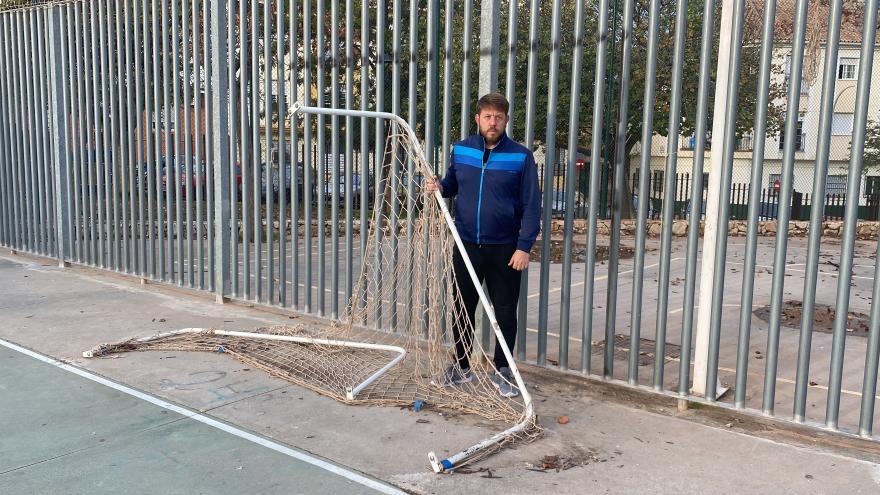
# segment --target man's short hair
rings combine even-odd
[[[480,98],[477,103],[476,111],[478,115],[485,109],[491,109],[503,111],[506,116],[509,111],[509,102],[504,96],[496,92],[490,92]]]

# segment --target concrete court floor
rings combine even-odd
[[[575,383],[552,371],[526,367],[526,379],[532,390],[546,435],[534,442],[508,449],[472,467],[474,471],[440,476],[430,473],[424,453],[431,449],[448,453],[496,432],[500,426],[466,416],[444,417],[430,410],[419,412],[391,408],[346,406],[250,369],[221,355],[184,353],[130,353],[107,359],[85,360],[80,353],[96,344],[192,326],[246,329],[300,319],[237,305],[216,306],[210,297],[157,284],[139,286],[137,279],[87,268],[59,269],[51,260],[0,253],[0,261],[0,338],[55,358],[281,443],[316,455],[416,493],[656,493],[708,491],[714,493],[831,493],[844,489],[850,493],[876,493],[880,488],[880,452],[802,447],[744,434],[751,430],[735,421],[717,428],[688,419],[700,418],[699,410],[681,414],[636,403],[624,405],[593,392],[588,382]],[[10,427],[3,423],[4,440],[15,427],[19,445],[37,446],[40,432],[20,414]],[[207,456],[215,469],[236,456],[212,451],[196,457],[180,456],[184,471],[195,474]],[[37,478],[63,479],[64,472],[87,478],[71,457],[58,459]],[[546,454],[579,461],[578,467],[558,472],[533,469]],[[65,407],[72,429],[95,419],[91,414],[66,409],[66,402],[50,395],[46,408]],[[158,453],[155,442],[119,451],[112,461],[129,461]],[[0,493],[34,493],[7,473],[0,475]],[[285,466],[287,473],[274,470],[265,476],[280,483],[300,483],[293,467]],[[196,492],[197,475],[181,478],[186,493]],[[166,441],[170,428],[157,428],[157,442]],[[99,394],[87,394],[93,405],[103,401]],[[572,421],[563,426],[554,420],[563,414]],[[10,364],[3,360],[2,373],[11,376]],[[16,401],[8,411],[23,411]],[[155,476],[173,478],[165,469]],[[118,484],[121,477],[109,475]]]
[[[20,493],[213,493],[217,494],[258,493],[382,493],[372,488],[386,488],[385,493],[396,493],[392,488],[342,468],[330,467],[355,478],[348,479],[321,467],[301,461],[195,420],[188,414],[162,407],[77,375],[0,345],[0,362],[4,371],[0,384],[4,397],[0,410],[0,431],[5,432],[0,450],[0,493]]]

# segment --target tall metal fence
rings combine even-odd
[[[0,242],[6,248],[213,292],[219,296],[336,318],[343,312],[359,269],[384,139],[382,123],[365,119],[296,116],[291,104],[393,112],[406,118],[421,138],[438,175],[447,168],[451,144],[473,131],[474,100],[487,90],[500,90],[511,101],[508,135],[534,149],[543,193],[543,231],[522,280],[516,353],[520,360],[694,401],[704,401],[873,439],[880,332],[880,269],[876,255],[876,179],[880,155],[875,66],[877,1],[824,3],[801,0],[694,2],[666,0],[515,1],[253,0],[7,2],[0,16]],[[810,220],[803,239],[789,220]],[[741,235],[732,237],[731,220],[745,220]]]

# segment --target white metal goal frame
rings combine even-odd
[[[453,469],[479,453],[503,443],[512,437],[525,431],[536,419],[532,399],[527,389],[507,343],[502,333],[493,308],[479,280],[468,256],[445,201],[438,190],[433,195],[443,214],[446,223],[462,256],[473,284],[476,289],[482,306],[497,340],[506,358],[515,381],[522,395],[524,406],[524,415],[519,423],[468,448],[441,460],[432,450],[428,455],[430,463],[435,473],[439,473]],[[306,106],[297,101],[292,108],[294,113],[331,116],[368,118],[393,121],[406,131],[418,156],[424,159],[417,162],[416,166],[425,167],[424,152],[415,133],[406,121],[398,115],[385,112],[365,111],[330,108],[321,108]],[[431,176],[430,170],[422,170],[425,176]]]

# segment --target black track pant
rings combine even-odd
[[[517,306],[519,297],[521,272],[514,269],[507,265],[516,249],[516,244],[493,245],[479,244],[463,243],[479,280],[486,283],[489,297],[491,301],[502,333],[512,354],[517,334]],[[472,347],[475,311],[480,299],[460,253],[456,247],[453,258],[456,280],[464,308],[459,308],[466,316],[470,324],[468,329],[464,329],[457,321],[453,328],[458,362],[462,369],[470,369],[469,357]],[[494,361],[496,368],[507,367],[508,363],[501,349],[500,344],[496,343]]]

